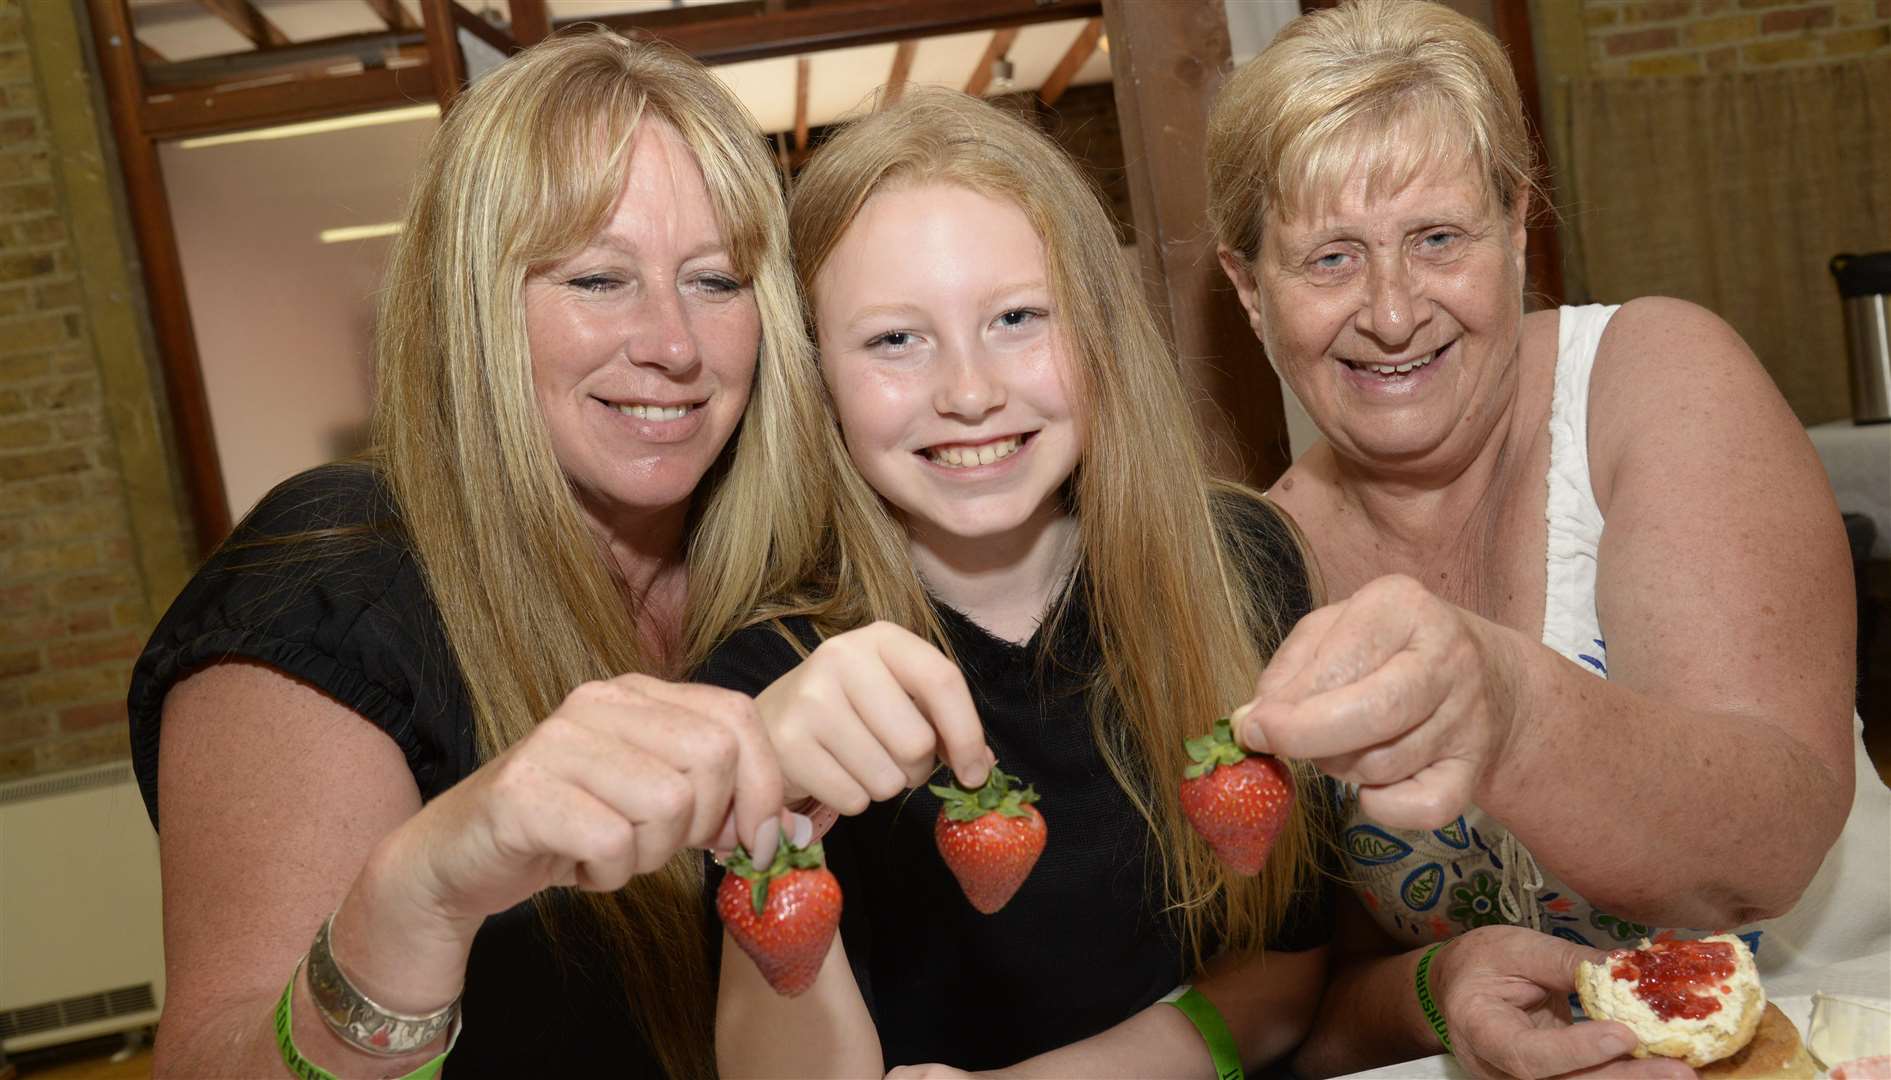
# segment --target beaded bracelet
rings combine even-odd
[[[1428,976],[1433,957],[1446,943],[1440,942],[1430,947],[1419,960],[1416,971],[1416,987],[1418,1000],[1423,1014],[1439,1038],[1446,1053],[1454,1054],[1445,1018],[1435,1002],[1430,988]]]

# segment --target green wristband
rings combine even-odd
[[[1416,987],[1419,1004],[1426,1019],[1439,1038],[1446,1054],[1454,1054],[1445,1018],[1436,1003],[1430,988],[1428,976],[1433,956],[1446,944],[1440,941],[1427,950],[1419,960],[1416,971]]]
[[[299,960],[275,1010],[274,1021],[277,1044],[285,1065],[293,1075],[304,1080],[339,1080],[335,1075],[308,1060],[301,1055],[293,1040],[292,998],[296,980],[303,965]],[[421,1065],[400,1080],[435,1080],[459,1035],[460,1023],[456,1018],[445,1049],[437,1056]]]
[[[1205,1041],[1219,1080],[1244,1080],[1244,1072],[1239,1051],[1233,1036],[1215,1005],[1204,995],[1191,985],[1184,985],[1161,1000],[1165,1003],[1171,1004],[1184,1014],[1197,1029]]]

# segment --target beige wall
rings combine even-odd
[[[0,780],[124,757],[124,693],[129,666],[161,608],[180,585],[189,565],[178,487],[172,474],[131,257],[73,10],[60,0],[0,0]]]

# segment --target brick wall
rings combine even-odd
[[[1820,62],[1891,50],[1891,0],[1582,0],[1590,73],[1599,76],[1684,75]]]
[[[66,163],[57,140],[47,73],[37,69],[26,20],[54,12],[58,4],[0,0],[0,780],[125,757],[126,753],[124,694],[129,667],[153,621],[137,551],[80,266],[84,260],[73,239],[75,212],[62,176]],[[76,106],[89,118],[89,101]]]

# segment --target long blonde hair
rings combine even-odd
[[[579,683],[629,672],[673,675],[720,637],[763,596],[806,574],[816,548],[821,524],[785,501],[790,493],[824,495],[824,477],[798,468],[818,453],[819,381],[801,325],[778,175],[746,111],[706,69],[671,47],[598,31],[560,34],[508,61],[461,96],[434,137],[392,258],[379,313],[373,458],[385,475],[467,687],[482,761],[523,739]],[[624,186],[635,131],[649,115],[671,124],[695,155],[738,274],[751,281],[763,328],[754,386],[745,417],[696,493],[688,542],[688,606],[679,656],[650,656],[640,643],[636,611],[559,467],[535,399],[522,300],[522,285],[533,268],[578,250],[604,225]],[[583,902],[622,961],[631,1005],[670,1075],[710,1074],[711,979],[700,948],[700,857],[686,851],[660,873],[639,877],[617,895],[584,894]]]
[[[1250,264],[1259,254],[1262,223],[1270,210],[1285,220],[1314,210],[1363,164],[1372,195],[1397,189],[1431,166],[1471,165],[1484,178],[1497,205],[1508,213],[1521,195],[1538,196],[1534,155],[1515,75],[1500,43],[1476,21],[1430,0],[1348,0],[1337,7],[1308,13],[1287,24],[1266,49],[1227,78],[1213,106],[1206,143],[1210,217],[1219,243]]]
[[[819,148],[794,185],[789,218],[798,275],[809,296],[820,271],[866,201],[877,192],[908,185],[951,184],[1018,205],[1043,241],[1057,325],[1072,369],[1067,373],[1085,432],[1081,461],[1067,489],[1079,532],[1077,564],[1103,659],[1090,693],[1094,735],[1115,778],[1147,823],[1160,858],[1163,891],[1197,963],[1212,938],[1237,951],[1259,948],[1312,868],[1311,787],[1259,878],[1229,876],[1180,813],[1178,790],[1187,761],[1182,742],[1251,694],[1262,663],[1282,633],[1268,586],[1250,587],[1262,559],[1215,501],[1258,495],[1211,481],[1176,361],[1163,341],[1095,190],[1054,143],[1020,118],[957,92],[911,88],[897,104],[846,127]],[[950,645],[911,561],[905,532],[852,463],[831,410],[824,428],[825,455],[836,474],[832,520],[835,549],[824,578],[764,609],[766,617],[808,613],[825,634],[885,618],[920,632],[949,653]]]

